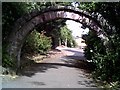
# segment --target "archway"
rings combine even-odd
[[[18,63],[17,65],[19,66],[20,57],[21,53],[21,49],[27,35],[38,25],[42,23],[44,23],[48,22],[52,20],[61,19],[67,19],[74,20],[74,21],[82,23],[83,25],[91,29],[91,30],[95,30],[99,35],[101,32],[102,27],[101,24],[101,20],[105,19],[103,17],[102,19],[100,13],[99,15],[91,14],[85,11],[81,10],[80,10],[77,8],[72,7],[68,6],[55,6],[53,7],[49,7],[40,11],[39,10],[35,10],[32,12],[25,15],[16,21],[14,26],[13,27],[13,31],[10,36],[8,42],[8,44],[7,51],[10,56],[10,58],[11,58],[17,62]],[[103,32],[102,32],[103,34],[105,33]]]

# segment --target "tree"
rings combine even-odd
[[[68,26],[63,26],[65,27],[61,27],[60,30],[60,37],[61,43],[65,45],[65,46],[74,47],[76,46],[75,41],[73,38],[72,34],[72,30],[71,32],[67,27]]]
[[[45,54],[51,49],[51,38],[44,35],[44,31],[43,33],[40,33],[35,30],[32,32],[31,33],[27,38],[23,48],[23,52],[26,53],[32,53],[30,52],[34,53],[32,52],[36,53]]]
[[[85,55],[88,59],[92,59],[96,66],[96,77],[100,79],[100,80],[104,80],[108,82],[108,83],[118,81],[120,81],[120,65],[118,65],[120,62],[119,58],[120,58],[120,27],[119,22],[120,24],[120,14],[119,10],[120,6],[120,3],[111,2],[109,3],[103,3],[99,2],[101,3],[94,3],[93,7],[86,7],[86,5],[83,9],[89,10],[92,14],[92,12],[96,13],[97,12],[101,14],[107,21],[109,25],[102,25],[102,29],[107,35],[107,36],[106,40],[99,39],[95,34],[91,34],[91,32],[90,32],[86,41],[87,45],[86,52],[85,50]],[[88,5],[92,5],[92,3],[88,3]],[[83,7],[85,4],[86,3],[83,3]],[[92,51],[92,52],[89,51],[93,50]],[[103,22],[102,20],[101,22]]]

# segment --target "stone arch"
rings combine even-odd
[[[56,6],[52,7],[49,7],[45,9],[41,10],[34,10],[33,12],[29,13],[28,13],[16,21],[14,27],[13,25],[13,30],[10,35],[8,39],[8,44],[7,51],[10,56],[10,58],[11,58],[16,61],[17,65],[19,66],[20,57],[21,53],[21,49],[23,44],[25,40],[25,37],[38,25],[42,23],[44,23],[48,22],[52,20],[61,19],[68,19],[76,21],[81,23],[85,25],[86,26],[87,26],[91,29],[96,30],[98,33],[98,35],[100,31],[101,33],[102,25],[101,20],[103,20],[105,19],[100,17],[103,17],[99,14],[96,14],[98,15],[92,13],[92,14],[89,13],[85,11],[81,10],[80,9],[69,6]]]

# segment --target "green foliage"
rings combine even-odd
[[[60,38],[62,42],[62,44],[68,44],[65,46],[71,47],[75,47],[76,45],[75,40],[74,40],[72,35],[72,31],[71,31],[66,27],[68,26],[63,26],[65,27],[61,27],[60,30]]]
[[[105,46],[103,45],[103,41],[101,41],[101,40],[97,35],[96,31],[91,31],[91,29],[88,35],[86,35],[85,42],[87,45],[87,47],[85,49],[85,55],[88,60],[92,60],[92,58],[94,55],[94,53],[98,53],[104,55],[105,53]]]
[[[15,61],[14,63],[11,57],[10,59],[10,57],[6,51],[6,45],[2,47],[2,66],[8,68],[15,69],[16,68]]]
[[[12,29],[12,25],[13,26],[15,21],[23,15],[28,12],[30,11],[27,9],[27,3],[19,2],[13,2],[15,3],[11,2],[3,2],[2,5],[2,10],[3,8],[2,15],[2,29],[3,29],[2,33],[3,39],[2,37],[3,41],[6,41],[7,37],[7,35],[8,37]]]
[[[95,74],[96,78],[104,81],[108,81],[106,82],[109,83],[110,87],[114,88],[119,87],[115,85],[113,86],[110,85],[111,82],[120,82],[120,59],[119,61],[120,55],[120,24],[119,26],[120,20],[120,13],[118,8],[120,8],[120,3],[116,3],[112,2],[108,3],[104,3],[100,2],[102,3],[94,3],[94,5],[92,6],[90,7],[89,5],[93,3],[89,3],[88,7],[87,8],[85,3],[83,3],[83,6],[86,6],[82,9],[92,12],[97,12],[101,14],[107,20],[109,24],[107,27],[107,25],[103,26],[102,24],[102,30],[107,34],[107,38],[105,38],[105,40],[100,39],[98,36],[90,32],[87,37],[86,40],[86,42],[87,46],[85,50],[85,54],[86,58],[92,60],[95,65],[96,65]],[[95,8],[91,8],[91,7],[95,6],[93,7]],[[91,10],[88,10],[89,9]]]
[[[41,34],[35,30],[32,32],[31,33],[27,38],[23,49],[23,50],[29,52],[37,52],[38,54],[38,52],[42,54],[46,54],[48,50],[49,51],[51,48],[51,38],[50,37],[46,37],[43,33]]]
[[[40,32],[42,32],[39,30],[44,30],[46,32],[45,35],[52,38],[52,48],[54,48],[54,49],[59,45],[60,37],[60,28],[64,26],[65,25],[65,21],[67,20],[61,19],[57,19],[59,20],[50,21],[52,22],[45,23],[37,27],[39,28],[35,29]]]
[[[3,53],[2,62],[3,62],[2,65],[4,67],[13,67],[13,65],[14,65],[12,61],[8,55],[8,54]]]
[[[111,43],[109,40],[109,46],[105,44],[105,46],[102,40],[94,34],[91,34],[91,31],[88,35],[87,39],[86,40],[87,47],[85,49],[85,57],[90,60],[92,60],[92,61],[96,66],[96,77],[100,79],[101,80],[106,80],[107,82],[116,81],[120,81],[120,68],[119,63],[120,63],[119,59],[120,55],[118,51],[120,50],[120,49],[119,47],[117,51],[114,51],[114,49],[112,49]]]
[[[76,45],[76,44],[72,36],[72,32],[68,29],[67,28],[65,22],[66,20],[61,19],[59,20],[53,21],[45,24],[41,26],[43,27],[40,27],[41,29],[46,31],[45,35],[48,36],[53,37],[51,38],[55,38],[54,39],[53,43],[54,41],[56,45],[54,46],[57,46],[63,44],[64,45],[66,41],[68,47],[75,47]],[[53,46],[55,45],[53,44],[52,44]]]
[[[96,7],[96,3],[94,1],[92,2],[80,2],[80,4],[78,8],[79,8],[83,10],[91,12],[95,11]]]
[[[68,30],[66,26],[62,27],[61,26],[60,35],[60,36],[64,43],[67,38],[68,40],[68,34],[70,33],[69,28]]]

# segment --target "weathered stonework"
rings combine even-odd
[[[18,67],[19,65],[21,50],[23,44],[27,35],[38,25],[42,23],[48,22],[52,20],[61,19],[68,19],[76,21],[81,23],[85,25],[92,30],[96,30],[98,33],[101,32],[102,26],[103,24],[106,24],[106,22],[103,17],[99,14],[97,12],[97,15],[92,13],[92,14],[89,13],[85,11],[77,9],[73,7],[67,6],[69,7],[65,6],[56,6],[52,7],[49,7],[40,11],[38,10],[34,10],[33,12],[29,13],[28,13],[16,21],[14,26],[13,27],[13,31],[8,39],[9,47],[7,49],[9,54],[11,58],[14,56],[16,61],[17,59],[18,61]],[[104,23],[103,22],[104,20]],[[104,35],[104,32],[103,33]]]

